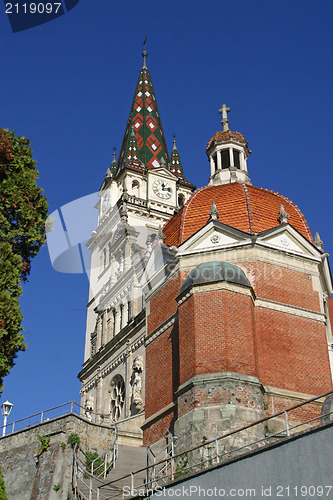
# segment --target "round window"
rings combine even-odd
[[[125,398],[125,386],[124,381],[122,377],[118,375],[112,380],[111,385],[111,418],[114,422],[118,421],[121,415],[124,404]]]

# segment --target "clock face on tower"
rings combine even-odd
[[[171,197],[172,193],[172,189],[170,185],[164,180],[155,180],[152,185],[153,192],[160,198],[163,199],[168,199]]]

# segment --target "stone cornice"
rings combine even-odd
[[[261,298],[257,298],[254,303],[254,307],[260,307],[281,312],[308,319],[324,323],[326,321],[324,313],[313,311],[290,305],[272,301],[268,299]]]
[[[192,294],[201,293],[218,290],[225,290],[230,291],[234,293],[245,295],[251,297],[254,302],[255,296],[253,289],[250,288],[241,284],[236,284],[225,281],[219,281],[219,282],[204,284],[193,284],[177,297],[176,296],[176,300],[179,306],[191,296]]]
[[[163,408],[146,419],[143,424],[141,428],[144,430],[151,425],[156,421],[170,413],[176,408],[177,405],[174,401]]]
[[[283,398],[292,399],[298,402],[307,401],[317,396],[300,392],[268,386],[264,386],[264,390],[266,395],[270,397],[278,397]],[[322,398],[316,400],[311,403],[316,405],[321,406],[325,399],[326,398]]]
[[[86,379],[92,375],[97,369],[97,368],[105,363],[110,354],[114,353],[123,346],[123,350],[121,354],[115,359],[122,358],[123,352],[128,349],[137,349],[137,342],[140,342],[140,346],[144,343],[145,331],[145,310],[143,309],[140,313],[115,336],[97,352],[93,358],[90,358],[84,363],[83,368],[78,375],[78,377],[81,381]],[[140,328],[144,330],[142,334],[137,340],[128,346],[125,345],[126,340],[130,335],[132,337],[140,331]],[[108,367],[113,361],[105,366]]]
[[[152,332],[150,333],[148,337],[146,337],[145,344],[146,346],[150,344],[153,341],[160,335],[163,333],[175,323],[176,317],[176,313],[170,317],[165,321],[156,329]]]
[[[224,383],[227,381],[233,381],[239,383],[244,383],[249,385],[256,386],[264,393],[264,388],[258,378],[253,376],[243,374],[239,374],[234,372],[222,372],[220,373],[212,373],[196,375],[189,380],[182,384],[177,390],[175,394],[177,398],[178,397],[194,387],[200,386],[208,384]]]

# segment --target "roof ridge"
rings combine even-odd
[[[303,223],[305,230],[308,235],[310,241],[313,242],[313,237],[312,235],[308,224],[303,213],[296,204],[284,195],[281,194],[276,191],[265,188],[263,188],[256,186],[251,186],[251,188],[257,189],[263,191],[269,192],[274,194],[285,201],[289,203],[296,211],[300,217]]]
[[[247,211],[248,217],[250,234],[256,233],[255,232],[255,230],[253,222],[253,216],[249,192],[245,183],[241,182],[236,183],[240,184],[243,190],[245,198]]]

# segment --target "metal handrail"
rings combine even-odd
[[[105,479],[108,472],[111,468],[115,468],[116,461],[118,454],[118,429],[115,425],[115,432],[113,442],[105,452],[91,461],[90,470],[87,469],[86,463],[79,459],[79,452],[87,459],[90,460],[90,457],[80,448],[78,444],[75,445],[73,453],[73,485],[74,491],[77,491],[82,497],[86,498],[78,485],[80,481],[89,489],[89,500],[92,498],[92,492],[99,496],[99,491],[93,488],[93,480],[102,483],[101,475]],[[102,472],[96,475],[96,470],[94,464],[102,457],[104,458],[103,462],[98,466],[97,470],[102,468]],[[83,477],[86,475],[89,479],[89,484],[86,483],[80,475],[80,472]],[[110,462],[108,465],[108,458]]]
[[[2,436],[2,431],[4,427],[6,427],[6,435],[10,435],[14,432],[21,431],[30,427],[53,420],[60,417],[72,414],[79,416],[83,418],[89,422],[91,422],[91,418],[88,418],[85,414],[86,409],[76,402],[74,401],[71,401],[28,416],[13,422],[8,423],[4,426],[0,426],[0,440]],[[65,407],[71,405],[67,411],[63,411],[55,415],[48,417],[47,414],[55,410]],[[18,426],[21,422],[28,421],[35,418],[37,417],[33,423],[30,422],[23,426],[18,428]],[[101,414],[93,413],[96,420]]]
[[[180,453],[167,457],[160,461],[147,466],[125,475],[115,480],[100,485],[97,489],[110,488],[115,489],[113,484],[126,479],[130,479],[131,484],[133,486],[134,476],[146,471],[146,477],[149,478],[149,469],[155,468],[170,461],[170,473],[163,478],[169,477],[171,481],[177,479],[177,471],[174,469],[178,459],[195,451],[200,449],[207,450],[207,446],[214,443],[216,452],[216,456],[201,461],[196,464],[183,467],[181,472],[200,466],[207,463],[211,465],[213,460],[216,459],[216,464],[220,463],[220,458],[230,456],[236,452],[247,448],[256,444],[262,443],[264,445],[273,438],[284,438],[289,437],[292,430],[304,425],[309,424],[323,417],[333,414],[333,412],[326,413],[300,423],[291,426],[288,420],[287,415],[294,410],[317,401],[333,393],[333,389],[317,396],[269,416],[259,420],[240,428],[229,432],[223,435],[188,449]],[[276,418],[283,415],[284,419],[285,427],[282,431],[277,432],[256,440],[248,442],[244,445],[221,453],[218,446],[218,442],[236,434],[249,429],[255,426]],[[139,486],[135,485],[137,490],[141,487],[153,489],[157,487],[156,480],[157,478],[153,471],[154,481],[147,481]],[[107,498],[112,498],[119,495],[115,495]]]

